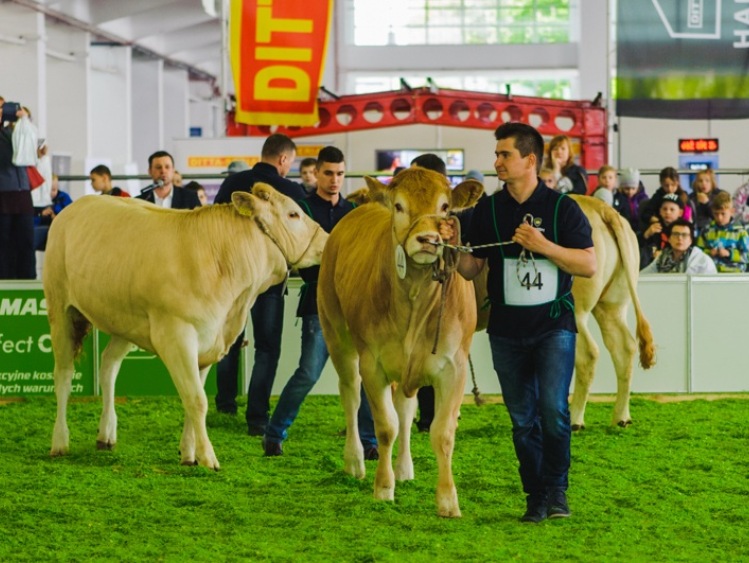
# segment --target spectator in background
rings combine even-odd
[[[559,135],[552,138],[549,143],[543,167],[552,169],[556,180],[556,189],[562,193],[573,193],[583,195],[587,194],[588,186],[588,180],[586,171],[580,166],[574,163],[572,147],[570,140],[566,135]]]
[[[746,272],[749,264],[749,235],[744,226],[733,220],[733,209],[731,197],[726,191],[715,195],[711,205],[714,220],[699,234],[696,245],[714,260],[718,272],[727,273]]]
[[[25,166],[17,166],[13,164],[13,153],[12,136],[13,124],[19,119],[27,115],[25,110],[19,108],[16,112],[6,116],[5,111],[0,126],[0,279],[36,279],[36,270],[34,244],[34,211],[27,170]],[[0,97],[0,111],[6,101]]]
[[[658,216],[662,201],[665,195],[672,194],[676,194],[681,201],[684,212],[683,217],[687,220],[694,222],[695,212],[686,192],[681,188],[680,183],[679,175],[676,169],[672,167],[666,167],[661,170],[659,174],[660,187],[656,191],[648,203],[641,207],[641,213],[640,222],[644,230],[652,223],[652,218]]]
[[[179,171],[175,170],[173,176],[172,182],[173,186],[178,187],[183,187],[183,179],[181,174]]]
[[[640,217],[642,208],[647,202],[649,198],[640,179],[640,173],[638,169],[634,168],[620,169],[619,176],[619,189],[614,195],[613,207],[624,217],[627,219],[634,232],[639,235],[641,231]]]
[[[57,174],[53,174],[50,184],[50,191],[51,205],[44,207],[37,211],[35,219],[35,250],[43,252],[46,248],[47,237],[49,228],[54,218],[66,207],[72,203],[72,199],[68,193],[59,190],[59,179]]]
[[[466,172],[466,174],[464,179],[467,180],[473,179],[483,184],[485,179],[484,174],[478,170],[472,169]]]
[[[197,195],[201,205],[202,206],[210,205],[209,204],[204,186],[199,183],[195,181],[191,181],[182,187],[185,189],[193,192]]]
[[[641,238],[641,267],[649,265],[662,251],[668,243],[668,229],[672,223],[683,216],[684,210],[684,204],[681,198],[675,193],[670,193],[663,196],[658,216],[651,217],[651,223],[645,230]]]
[[[251,377],[249,385],[246,418],[249,436],[264,436],[269,418],[270,398],[279,360],[283,329],[285,281],[270,288],[258,296],[251,312],[255,351]],[[236,191],[246,191],[257,182],[267,183],[283,194],[295,200],[303,199],[305,194],[301,185],[286,178],[296,156],[296,144],[284,134],[273,134],[265,140],[261,153],[261,160],[248,170],[229,175],[222,184],[214,200],[216,204],[231,202],[231,195]],[[240,350],[244,340],[244,330],[231,347],[227,355],[217,363],[217,384],[216,407],[219,412],[235,414],[237,410],[236,398],[238,390],[238,381]]]
[[[236,160],[229,163],[227,170],[222,173],[228,175],[232,175],[239,172],[245,171],[250,169],[250,167],[245,161],[241,160]]]
[[[314,158],[309,157],[302,160],[300,164],[300,171],[301,183],[306,193],[309,194],[315,193],[317,182],[316,173],[315,175],[317,160]]]
[[[748,225],[749,223],[749,182],[746,182],[737,188],[733,196],[734,220],[741,224]]]
[[[615,192],[617,185],[617,172],[615,168],[609,165],[604,165],[599,169],[598,176],[598,186],[593,195],[593,197],[597,198],[611,206],[613,206]]]
[[[698,233],[710,223],[712,219],[712,212],[711,205],[714,198],[717,194],[723,192],[717,185],[715,175],[712,169],[698,171],[692,186],[692,193],[688,196],[696,211],[694,223]]]
[[[640,272],[644,274],[657,273],[707,274],[716,273],[716,267],[712,260],[698,248],[694,247],[694,227],[692,223],[680,217],[668,227],[668,244],[656,259]]]
[[[89,175],[91,182],[92,189],[102,195],[107,195],[123,197],[131,197],[130,194],[121,188],[112,186],[112,175],[110,169],[105,165],[101,164],[101,165],[96,166],[90,171]]]
[[[154,184],[161,182],[160,187],[146,188],[136,197],[163,207],[175,209],[192,209],[202,206],[196,193],[174,186],[173,182],[174,174],[174,163],[173,158],[167,151],[158,151],[149,156],[149,167],[148,172],[152,179]]]
[[[542,168],[538,175],[540,180],[548,187],[552,189],[556,189],[557,182],[555,176],[553,169],[549,168]]]
[[[447,170],[445,162],[438,156],[432,153],[425,153],[413,158],[410,164],[410,167],[419,167],[428,169],[439,173],[446,177],[447,177]]]

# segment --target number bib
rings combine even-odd
[[[551,302],[557,298],[558,284],[558,268],[552,261],[544,259],[535,259],[535,268],[532,260],[524,261],[515,258],[505,258],[503,262],[504,266],[504,300],[506,305],[517,306],[528,306],[539,305]]]

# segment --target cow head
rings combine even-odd
[[[465,181],[451,190],[447,178],[436,172],[422,168],[409,168],[396,175],[388,186],[372,178],[366,177],[371,200],[382,202],[392,210],[393,218],[393,231],[396,242],[403,248],[407,257],[416,264],[427,265],[434,263],[442,253],[442,247],[436,244],[442,241],[439,234],[439,224],[450,212],[472,207],[478,200],[483,191],[482,183],[472,180]]]
[[[322,227],[305,214],[292,199],[283,195],[266,183],[256,183],[252,189],[252,193],[236,192],[232,193],[232,204],[241,215],[251,217],[260,228],[273,242],[279,249],[290,267],[304,268],[320,264],[323,249],[328,236]]]

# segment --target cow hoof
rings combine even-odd
[[[67,455],[69,449],[65,448],[52,448],[50,452],[50,456],[53,457],[61,457]]]
[[[358,479],[364,479],[366,475],[366,471],[365,466],[363,461],[356,461],[349,463],[350,462],[345,463],[344,472]]]
[[[390,501],[394,501],[394,488],[382,487],[384,488],[375,488],[374,493],[374,498],[377,500]]]
[[[186,466],[197,466],[198,464],[199,463],[195,460],[182,460],[181,463],[181,465]]]
[[[585,429],[585,425],[583,424],[573,424],[572,426],[571,424],[571,429],[573,432],[577,432]]]
[[[633,423],[631,419],[629,420],[623,420],[618,422],[617,425],[622,428],[625,428]]]
[[[457,507],[453,509],[442,509],[438,510],[438,516],[446,518],[461,518],[462,516],[460,509]]]
[[[106,450],[110,451],[114,449],[115,445],[114,443],[107,442],[99,440],[97,440],[96,444],[97,450]]]

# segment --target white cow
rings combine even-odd
[[[284,279],[290,266],[306,267],[318,264],[328,235],[292,201],[266,184],[255,184],[252,193],[234,192],[231,205],[215,205],[190,211],[166,209],[138,200],[87,195],[74,203],[56,218],[50,230],[43,276],[55,363],[54,373],[57,413],[50,455],[64,455],[70,448],[66,411],[74,368],[74,360],[91,325],[112,337],[102,356],[100,375],[103,404],[97,440],[99,449],[113,449],[117,438],[117,421],[114,405],[115,380],[124,356],[136,346],[156,353],[166,365],[185,408],[185,421],[180,446],[182,464],[220,468],[206,431],[207,400],[203,387],[210,366],[224,356],[243,328],[249,310],[258,295]]]

